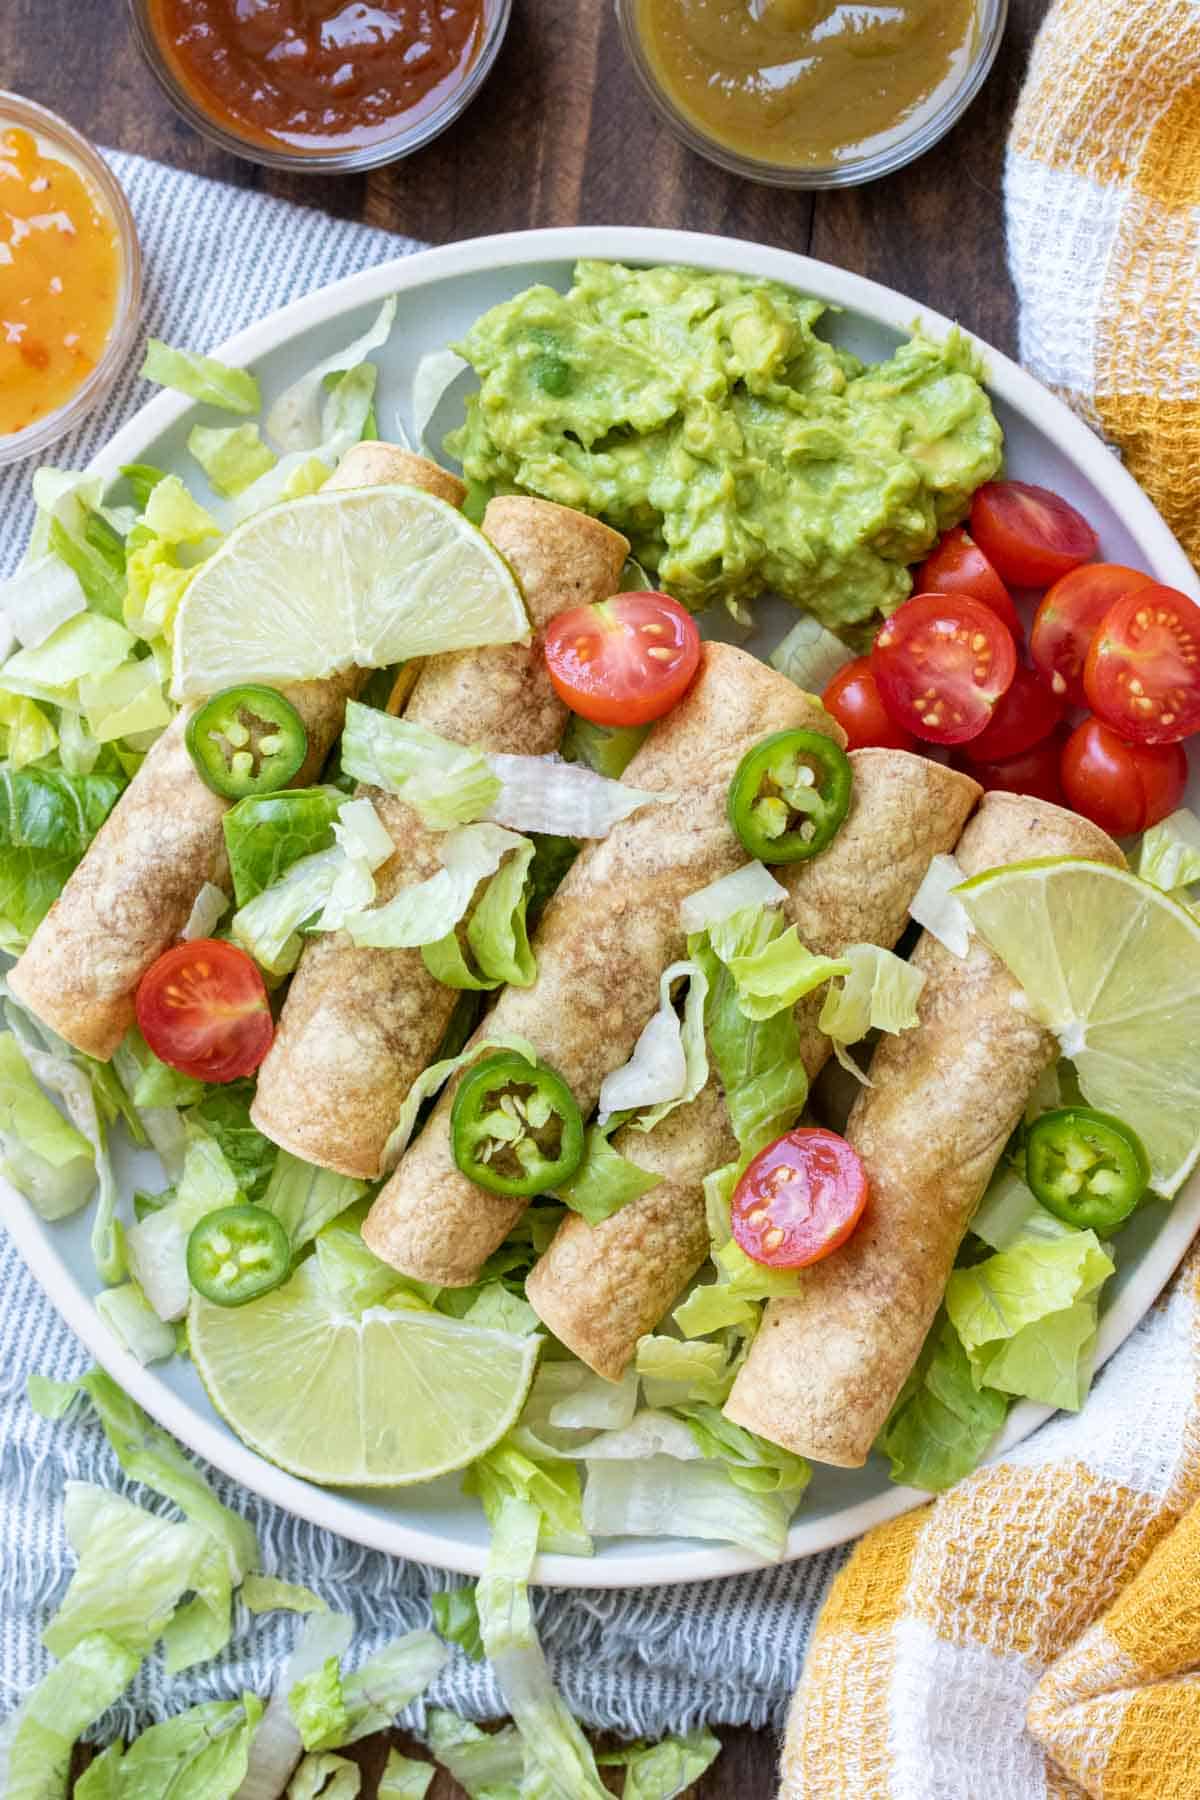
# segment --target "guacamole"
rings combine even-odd
[[[1002,438],[971,349],[957,331],[942,346],[917,333],[886,363],[870,366],[815,335],[824,305],[777,283],[674,266],[638,270],[589,260],[578,265],[568,294],[536,285],[481,317],[458,348],[478,373],[481,388],[468,402],[466,423],[446,441],[478,491],[526,491],[595,514],[624,532],[663,587],[696,611],[721,601],[740,617],[742,603],[767,590],[778,592],[834,629],[894,609],[911,591],[907,565],[926,555],[940,531],[965,516],[973,490],[997,472]]]

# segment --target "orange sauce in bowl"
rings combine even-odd
[[[122,278],[122,256],[116,224],[95,188],[75,166],[41,145],[24,127],[6,126],[0,116],[0,436],[15,433],[55,412],[79,390],[99,361],[115,324]]]

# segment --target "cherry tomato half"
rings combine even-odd
[[[1027,751],[1050,735],[1062,719],[1065,708],[1036,673],[1023,666],[1017,666],[1011,685],[995,706],[991,720],[982,732],[965,746],[964,754],[973,763],[1002,761]]]
[[[1034,618],[1029,648],[1034,663],[1053,691],[1069,704],[1084,706],[1083,670],[1088,649],[1105,614],[1123,595],[1152,583],[1148,575],[1120,564],[1099,563],[1083,565],[1057,580],[1044,597]]]
[[[846,665],[832,678],[823,695],[823,705],[846,732],[848,750],[873,747],[913,750],[916,744],[912,734],[894,721],[883,703],[868,656],[863,656]]]
[[[1058,805],[1066,805],[1060,778],[1060,759],[1066,733],[1061,729],[1028,750],[1001,761],[977,764],[960,757],[960,766],[987,791],[997,790],[1030,795]]]
[[[609,599],[565,611],[554,618],[546,631],[545,654],[551,681],[560,698],[571,710],[596,723],[621,726],[643,725],[664,715],[677,703],[695,675],[700,655],[700,637],[694,619],[675,599],[655,591],[619,593]]]
[[[1017,665],[1013,636],[990,609],[967,595],[919,595],[905,602],[881,627],[871,654],[871,664],[884,704],[895,721],[923,740],[941,744],[957,744],[978,736],[990,722],[996,703],[1012,683]]]
[[[731,1233],[743,1251],[756,1262],[774,1268],[799,1268],[817,1261],[844,1243],[859,1222],[869,1196],[866,1175],[857,1153],[845,1139],[826,1129],[804,1128],[789,1131],[759,1153],[748,1166],[737,1185],[732,1198]]]
[[[1117,838],[1147,830],[1177,808],[1182,801],[1188,774],[1186,754],[1181,744],[1157,746],[1127,743],[1099,719],[1089,718],[1073,731],[1063,747],[1061,765],[1062,786],[1068,805]]]
[[[1085,518],[1071,505],[1047,489],[1017,481],[997,481],[984,484],[973,496],[970,518],[971,534],[1005,581],[1019,587],[1045,586],[1096,555],[1097,535]]]
[[[1200,607],[1180,591],[1152,583],[1120,599],[1105,615],[1090,646],[1084,670],[1084,689],[1093,711],[1124,738],[1146,745],[1174,744],[1200,729]]]
[[[967,594],[988,606],[1001,618],[1018,642],[1023,636],[1023,629],[1012,598],[992,563],[962,527],[954,527],[946,532],[925,562],[914,573],[914,593]]]
[[[215,939],[199,939],[173,945],[150,966],[138,986],[134,1003],[138,1024],[150,1048],[162,1061],[188,1075],[210,1083],[224,1083],[246,1076],[259,1066],[270,1047],[275,1030],[262,976],[250,956],[236,946]]]

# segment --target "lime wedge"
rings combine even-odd
[[[173,693],[181,700],[254,679],[276,682],[318,678],[349,667],[382,667],[420,656],[527,638],[529,623],[518,584],[504,559],[459,511],[434,495],[403,484],[325,491],[265,510],[240,525],[199,569],[184,594],[174,626]]]
[[[984,872],[956,890],[977,931],[1019,981],[1035,1015],[1057,1035],[1064,1054],[1073,1061],[1087,1103],[1121,1118],[1139,1134],[1151,1161],[1153,1187],[1165,1196],[1173,1194],[1200,1156],[1200,922],[1179,903],[1126,871],[1083,860],[1047,859]]]
[[[288,1471],[321,1485],[398,1486],[424,1482],[465,1466],[492,1447],[516,1421],[532,1379],[541,1339],[478,1327],[437,1313],[372,1307],[358,1317],[341,1307],[325,1286],[313,1257],[282,1288],[239,1308],[221,1308],[193,1295],[188,1324],[190,1352],[214,1406],[245,1444]]]

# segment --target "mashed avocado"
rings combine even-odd
[[[623,531],[665,588],[696,610],[720,601],[731,607],[773,589],[835,629],[893,609],[911,590],[907,565],[925,555],[941,530],[965,516],[973,490],[997,472],[1002,437],[968,343],[955,331],[943,346],[917,334],[886,363],[869,367],[814,334],[825,306],[776,283],[674,266],[637,270],[591,261],[578,264],[569,294],[538,285],[487,312],[458,347],[481,379],[463,427],[446,441],[470,480],[488,492],[524,490],[597,515]]]

